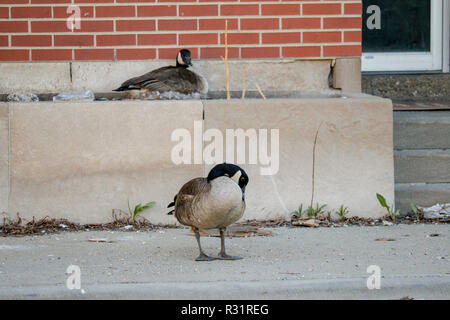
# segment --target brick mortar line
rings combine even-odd
[[[151,31],[112,31],[90,32],[89,31],[83,32],[73,32],[69,31],[59,32],[38,32],[30,33],[26,32],[8,33],[0,33],[0,35],[20,36],[29,35],[27,36],[62,35],[113,35],[136,34],[198,34],[219,33],[223,34],[225,32],[221,30],[188,30],[184,31],[174,30],[158,30],[156,29]],[[233,30],[228,31],[229,34],[238,34],[257,33],[261,32],[266,33],[280,33],[303,32],[315,32],[319,33],[330,32],[336,32],[361,31],[360,29],[354,28],[346,28],[344,29],[280,29],[282,30],[274,29],[255,29]]]
[[[126,3],[120,3],[116,2],[106,3],[95,2],[75,3],[72,0],[72,3],[34,3],[0,4],[0,7],[30,7],[68,6],[72,5],[87,6],[131,6],[135,5],[140,6],[168,5],[172,5],[181,4],[178,2],[169,1],[165,2],[163,1],[157,2],[135,2],[131,1]],[[283,0],[281,1],[273,0],[271,1],[265,1],[261,4],[337,4],[341,3],[346,4],[360,4],[362,0],[333,0],[328,1],[323,0],[311,1],[300,0],[296,1],[291,1]],[[181,5],[206,5],[219,4],[226,5],[253,4],[257,5],[257,1],[211,1],[205,2],[193,1],[191,2],[182,2]]]
[[[50,32],[52,31],[28,32],[12,32],[4,33],[0,32],[0,35],[28,35],[32,36],[37,35],[66,35],[73,34],[86,35],[107,34],[111,35],[118,34],[127,34],[131,33],[144,34],[180,34],[203,33],[225,33],[221,30],[193,29],[183,31],[179,30],[160,30],[157,29],[153,30],[142,30],[136,31],[132,30],[126,31],[88,31],[73,32],[69,31],[58,31]],[[235,34],[254,33],[262,32],[271,33],[279,33],[302,32],[319,32],[358,31],[362,30],[358,28],[348,28],[342,29],[334,28],[332,29],[244,29],[240,30],[236,29],[231,30],[227,33]]]
[[[9,47],[0,49],[0,51],[5,50],[60,50],[83,49],[125,49],[148,49],[171,48],[175,49],[181,47],[178,45],[171,44],[169,45],[162,45],[158,46],[144,45],[139,46],[133,45],[119,45],[97,46],[58,46],[52,47],[48,46],[24,47]],[[270,43],[266,43],[247,45],[229,45],[229,48],[238,48],[242,49],[249,48],[262,48],[269,47],[273,48],[294,47],[317,47],[338,46],[342,47],[351,46],[361,46],[361,43],[357,42],[347,42],[344,44],[339,42],[339,43],[292,43],[287,43],[280,46],[276,44]],[[223,44],[186,44],[185,46],[200,48],[224,48]]]
[[[99,20],[97,21],[126,20],[155,19],[159,19],[166,18],[164,19],[179,18],[180,20],[199,19],[197,20],[206,19],[223,19],[254,18],[258,18],[262,19],[267,18],[361,18],[361,15],[357,14],[328,14],[324,15],[316,14],[307,15],[297,14],[277,14],[270,15],[248,14],[244,14],[240,15],[218,15],[200,16],[196,15],[190,16],[171,15],[151,16],[131,16],[109,17],[98,17],[94,16],[90,17],[81,17],[80,20]],[[63,17],[54,18],[50,17],[8,18],[0,18],[0,21],[57,21],[66,20],[69,16]]]
[[[157,46],[147,45],[136,45],[92,46],[57,46],[53,47],[47,46],[25,47],[11,47],[6,49],[17,50],[60,50],[93,49],[163,49],[175,49],[180,47],[174,44],[168,45],[161,45]],[[310,47],[343,46],[358,46],[362,44],[359,42],[347,42],[344,44],[340,42],[335,43],[331,42],[329,43],[288,43],[280,45],[271,43],[251,44],[241,45],[239,44],[229,45],[229,48],[256,48],[269,47],[273,48],[294,47]],[[200,48],[224,48],[224,44],[190,44],[185,46]]]
[[[229,60],[244,61],[256,61],[254,60],[262,61],[266,61],[289,62],[293,62],[301,60],[318,61],[322,61],[331,60],[339,58],[357,58],[360,56],[352,55],[346,56],[330,56],[320,57],[308,56],[294,57],[282,56],[274,58],[242,58],[238,57],[234,58],[229,58]],[[92,62],[115,62],[138,61],[148,61],[148,59],[115,59],[117,60],[109,59],[98,60],[96,59],[78,59],[72,58],[72,60],[0,60],[1,63],[22,63],[26,62],[39,63],[60,63],[79,62],[83,63]],[[163,61],[172,61],[172,59],[151,59],[152,61],[156,60]],[[208,58],[208,60],[221,61],[221,58]]]

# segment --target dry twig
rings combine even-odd
[[[255,86],[256,84],[256,87],[260,94],[263,98],[265,101],[266,99],[266,98],[258,84],[256,82]]]
[[[225,32],[224,36],[225,42],[225,55],[224,62],[225,60],[226,78],[226,90],[227,100],[231,99],[230,98],[230,90],[229,75],[228,56],[228,36],[227,38],[228,30],[228,20],[225,20]]]
[[[246,87],[246,67],[244,64],[243,69],[243,73],[242,90],[242,99],[245,99]]]
[[[312,194],[310,208],[314,207],[313,206],[314,195],[315,183],[315,153],[318,135],[320,129],[323,123],[324,122],[321,122],[316,132],[315,139],[314,138],[313,153],[312,172]]]

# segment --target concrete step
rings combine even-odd
[[[201,281],[191,282],[187,281],[140,283],[109,283],[89,285],[86,290],[69,290],[63,286],[44,286],[9,288],[0,288],[0,299],[29,300],[55,299],[65,300],[144,299],[148,300],[153,299],[201,300],[213,299],[228,300],[232,299],[243,300],[254,299],[258,300],[271,299],[275,300],[282,299],[331,299],[388,299],[397,300],[404,296],[417,297],[424,299],[448,299],[450,284],[450,277],[438,274],[417,275],[408,273],[403,275],[383,276],[381,283],[381,290],[368,290],[367,285],[367,275],[333,279],[292,280],[224,281]],[[214,314],[227,314],[224,308],[217,308]],[[264,312],[265,308],[257,309]]]
[[[410,201],[416,205],[424,207],[435,205],[437,203],[450,203],[450,183],[431,184],[419,183],[408,183],[404,184],[400,183],[395,183],[395,190],[396,208],[401,210],[403,215],[410,211]]]
[[[441,149],[418,149],[416,150],[394,150],[394,157],[395,179],[396,183],[450,183],[450,149],[443,150]]]
[[[412,112],[402,111],[398,111],[394,112],[394,149],[450,149],[450,110],[445,111],[416,111]]]

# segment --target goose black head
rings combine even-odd
[[[187,68],[190,66],[192,66],[191,57],[191,53],[190,51],[186,49],[183,49],[179,51],[177,55],[176,64],[177,67],[182,67]]]
[[[244,197],[246,185],[248,184],[249,180],[248,176],[244,170],[238,166],[233,164],[223,163],[219,164],[212,168],[208,175],[207,180],[209,182],[214,179],[222,176],[226,176],[230,178],[238,184],[242,191]]]

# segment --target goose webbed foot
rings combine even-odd
[[[197,261],[212,261],[217,259],[217,258],[209,256],[203,253],[202,253],[194,260]]]
[[[243,259],[242,257],[238,256],[232,256],[225,253],[220,252],[218,255],[217,259],[222,260],[238,260]]]

